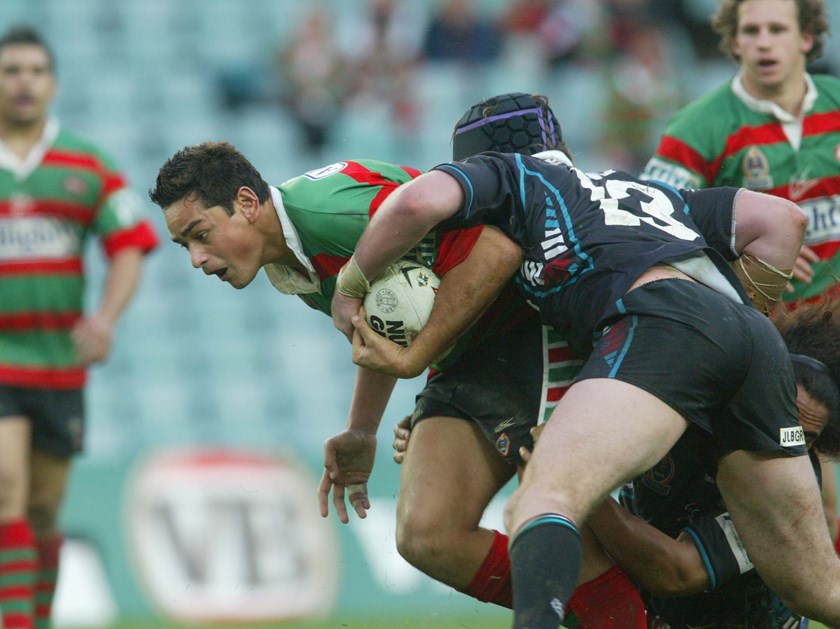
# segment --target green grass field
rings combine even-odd
[[[505,616],[476,615],[469,617],[437,617],[433,614],[428,616],[414,617],[410,619],[395,617],[370,620],[343,618],[335,618],[318,622],[294,622],[267,625],[257,624],[236,626],[245,629],[510,629],[510,618]],[[128,622],[115,625],[109,629],[207,629],[208,625],[197,626],[173,624],[150,620],[142,622]],[[809,629],[830,629],[820,623],[810,622]],[[212,625],[219,629],[228,629],[222,625]]]
[[[259,624],[237,625],[243,629],[510,629],[510,618],[503,616],[476,615],[469,617],[438,617],[432,614],[425,616],[416,616],[410,619],[397,617],[371,620],[367,619],[335,618],[317,622],[293,622],[267,625]],[[207,629],[208,625],[195,626],[165,623],[161,621],[150,620],[142,622],[126,622],[115,625],[110,629]],[[228,629],[225,625],[212,625],[211,627]]]

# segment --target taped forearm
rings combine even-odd
[[[744,286],[751,301],[755,308],[764,313],[769,315],[780,301],[784,291],[793,274],[793,268],[780,270],[761,259],[749,254],[744,254],[733,263],[735,272]]]

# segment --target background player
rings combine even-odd
[[[721,0],[711,23],[721,38],[720,49],[739,63],[739,71],[733,80],[679,111],[668,124],[654,155],[646,167],[643,178],[661,180],[677,187],[737,186],[766,192],[795,201],[808,216],[808,229],[792,282],[793,292],[784,295],[788,307],[824,294],[833,295],[840,272],[840,227],[832,218],[840,208],[840,165],[835,149],[840,142],[840,80],[832,76],[808,74],[805,66],[822,55],[828,30],[827,6],[824,0]],[[840,551],[836,490],[832,466],[825,462],[823,493],[831,534]]]
[[[71,457],[82,449],[84,437],[83,389],[87,365],[107,359],[116,323],[134,293],[140,279],[143,256],[156,245],[156,236],[141,214],[141,202],[108,157],[95,146],[63,128],[47,113],[56,91],[53,54],[35,30],[17,26],[0,37],[0,318],[0,563],[0,604],[6,629],[47,628],[56,581],[61,537],[56,523],[71,466]],[[100,237],[108,260],[108,271],[98,307],[88,315],[83,314],[83,252],[89,236]]]

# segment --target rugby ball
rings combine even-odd
[[[406,347],[414,340],[422,328],[428,321],[432,310],[440,279],[431,269],[418,263],[406,260],[401,260],[391,265],[371,283],[370,290],[364,300],[367,322],[373,330],[387,339]]]

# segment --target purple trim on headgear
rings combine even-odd
[[[495,121],[523,115],[529,113],[535,113],[539,116],[540,112],[540,108],[532,108],[534,109],[519,110],[507,113],[480,119],[480,120],[460,128],[456,131],[455,136],[462,133]]]
[[[536,114],[540,125],[543,144],[544,148],[549,146],[549,138],[552,146],[556,145],[556,136],[552,117],[548,116],[548,135],[546,132],[546,126],[542,108],[538,107],[537,108],[525,109],[480,119],[470,124],[464,126],[455,131],[455,136],[493,122],[532,113]]]

